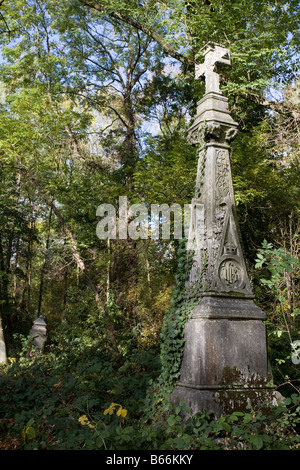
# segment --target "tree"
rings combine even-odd
[[[107,152],[111,156],[115,151],[117,158],[117,164],[124,173],[125,181],[127,172],[131,174],[138,157],[138,149],[137,134],[138,130],[136,104],[141,93],[141,81],[154,65],[150,66],[149,53],[150,46],[149,39],[129,27],[121,29],[118,24],[111,24],[81,12],[76,16],[76,9],[73,14],[68,17],[68,22],[62,21],[58,26],[62,34],[63,48],[65,42],[68,52],[68,62],[77,72],[73,79],[69,79],[67,94],[92,109],[96,116],[105,117],[103,129],[99,129],[97,134],[105,147],[105,140],[109,140],[109,148],[102,147],[102,151]],[[72,28],[68,27],[72,21]]]
[[[12,333],[22,311],[27,320],[41,310],[58,321],[67,317],[65,311],[75,311],[81,298],[82,313],[89,309],[83,300],[91,292],[98,310],[114,325],[114,334],[121,338],[124,331],[137,331],[143,321],[155,323],[155,310],[161,312],[167,297],[159,305],[160,291],[169,292],[174,274],[176,241],[171,240],[147,243],[143,241],[98,241],[95,232],[97,206],[103,202],[117,204],[119,195],[126,195],[131,202],[188,204],[193,196],[197,152],[186,143],[186,133],[195,112],[197,100],[203,92],[203,84],[194,81],[194,64],[203,60],[201,49],[208,39],[230,45],[233,67],[222,72],[222,88],[229,98],[241,131],[234,144],[233,173],[247,255],[251,264],[263,238],[274,237],[289,219],[291,205],[288,201],[296,190],[296,166],[279,168],[273,161],[274,146],[269,139],[279,135],[279,118],[269,113],[265,87],[278,77],[289,81],[293,67],[292,55],[298,47],[297,37],[288,33],[298,27],[297,2],[229,1],[119,1],[86,2],[75,0],[54,1],[26,0],[6,1],[1,5],[9,33],[2,36],[2,95],[6,94],[6,102],[1,105],[1,157],[4,178],[12,189],[18,177],[20,181],[14,199],[4,192],[3,205],[10,214],[6,228],[2,230],[2,292],[6,295],[9,314],[2,313],[6,333],[12,318]],[[296,134],[292,151],[297,154]],[[16,212],[23,213],[23,219],[17,219]],[[54,313],[53,298],[58,301]]]
[[[227,89],[231,96],[235,95],[235,103],[245,95],[255,101],[260,100],[260,95],[263,88],[268,85],[267,81],[277,73],[284,74],[283,59],[288,61],[299,45],[297,36],[293,32],[299,28],[299,2],[292,0],[286,2],[285,0],[267,3],[261,0],[239,2],[226,0],[221,2],[217,0],[201,1],[144,2],[108,2],[107,0],[91,2],[84,0],[80,0],[81,4],[97,12],[105,18],[115,18],[142,31],[158,43],[166,55],[176,59],[185,66],[193,66],[195,62],[201,61],[202,57],[201,49],[208,40],[216,42],[227,43],[231,49],[234,66],[230,76],[230,84]],[[285,74],[291,74],[293,62],[289,61]]]

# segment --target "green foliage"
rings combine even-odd
[[[0,378],[1,429],[0,440],[2,448],[62,450],[68,449],[113,450],[135,449],[140,450],[220,450],[224,449],[241,450],[289,450],[298,448],[299,437],[297,431],[299,424],[299,395],[295,394],[274,406],[267,405],[258,409],[251,409],[226,415],[216,419],[207,412],[201,412],[186,420],[182,421],[182,413],[190,413],[184,402],[175,408],[168,399],[178,375],[184,344],[183,330],[195,298],[195,292],[190,292],[186,283],[190,270],[192,258],[187,256],[183,241],[177,249],[178,271],[170,308],[165,318],[161,336],[161,349],[130,348],[116,359],[110,354],[107,343],[100,338],[104,334],[99,323],[89,316],[81,328],[73,325],[73,333],[68,324],[57,333],[42,356],[25,358],[27,344],[25,340],[23,352],[10,365],[2,367]],[[116,306],[111,296],[107,306],[112,315],[116,315]]]
[[[190,316],[191,310],[195,302],[195,298],[189,295],[189,289],[187,283],[193,259],[193,253],[186,250],[186,244],[185,240],[180,240],[177,252],[177,257],[178,267],[176,277],[176,283],[173,289],[170,303],[170,307],[165,314],[161,334],[161,356],[162,372],[155,387],[159,388],[158,397],[159,401],[163,397],[163,401],[168,397],[180,375],[180,368],[184,347],[184,328],[186,323]]]
[[[271,276],[270,279],[261,279],[261,282],[264,284],[275,293],[277,299],[282,303],[284,299],[283,297],[285,290],[280,289],[282,281],[285,274],[299,271],[300,265],[299,259],[288,252],[282,247],[275,249],[272,244],[264,240],[262,247],[258,252],[255,268],[260,268],[266,264]]]
[[[94,344],[90,346],[74,342],[53,347],[44,356],[33,358],[26,365],[18,361],[1,368],[0,381],[0,401],[1,405],[0,424],[0,437],[1,449],[76,450],[119,450],[123,449],[138,450],[216,450],[220,449],[280,450],[297,448],[299,441],[296,430],[299,425],[299,395],[294,394],[278,405],[260,409],[250,409],[245,412],[234,412],[217,420],[207,413],[202,412],[183,422],[181,413],[189,411],[183,403],[176,408],[168,403],[151,411],[145,398],[150,381],[159,373],[159,364],[155,360],[158,356],[156,351],[135,351],[121,362],[115,363],[102,347],[97,346],[94,339]]]
[[[300,263],[297,253],[293,254],[282,247],[274,248],[272,244],[264,240],[262,246],[257,253],[256,266],[262,273],[261,283],[274,298],[273,309],[269,312],[267,325],[269,333],[270,358],[274,367],[274,373],[276,381],[284,379],[285,383],[293,387],[293,390],[299,390],[299,372],[298,368],[299,352],[294,344],[299,338],[299,305],[297,295],[299,283]]]
[[[255,267],[258,268],[266,267],[269,277],[260,279],[261,283],[271,291],[279,305],[280,311],[283,316],[285,326],[289,333],[289,327],[291,324],[292,320],[297,318],[299,314],[299,310],[296,298],[297,286],[299,282],[300,264],[299,258],[286,250],[285,248],[281,247],[275,249],[272,244],[264,240],[262,247],[258,252]]]

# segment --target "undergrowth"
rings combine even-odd
[[[160,346],[145,349],[136,347],[128,348],[127,353],[117,357],[110,352],[108,345],[93,325],[89,325],[76,336],[62,329],[47,347],[42,355],[28,355],[28,341],[23,338],[23,348],[16,357],[0,369],[0,450],[16,449],[77,450],[85,449],[96,450],[212,450],[235,449],[248,450],[297,449],[299,445],[299,425],[300,397],[293,393],[275,406],[268,405],[267,410],[250,408],[244,412],[235,412],[217,419],[207,412],[198,413],[186,421],[182,421],[182,413],[188,413],[184,403],[175,408],[169,400],[170,393],[179,375],[179,369],[184,347],[184,327],[193,306],[193,297],[184,289],[189,271],[191,257],[186,258],[184,247],[180,246],[178,252],[181,267],[170,308],[166,315],[159,341]]]
[[[200,413],[183,423],[181,413],[186,410],[184,404],[176,408],[164,398],[164,390],[158,399],[159,391],[155,390],[155,404],[146,393],[160,373],[159,355],[156,350],[135,351],[121,363],[112,362],[110,355],[99,349],[91,347],[84,352],[69,351],[71,361],[60,361],[54,352],[32,359],[27,363],[13,363],[1,369],[0,381],[0,449],[22,449],[73,450],[86,449],[119,450],[123,449],[150,450],[188,449],[197,450],[240,449],[296,449],[299,441],[297,430],[299,423],[299,397],[295,393],[278,405],[269,408],[266,415],[260,410],[250,409],[246,412],[236,412],[218,419],[207,413]]]

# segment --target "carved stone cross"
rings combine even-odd
[[[195,68],[195,79],[201,79],[205,76],[205,81],[206,87],[205,92],[208,93],[213,92],[220,93],[220,82],[219,75],[217,71],[217,64],[231,65],[230,56],[230,51],[222,46],[218,44],[210,42],[202,49],[205,49],[205,59],[204,64],[197,64]]]

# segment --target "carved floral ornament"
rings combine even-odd
[[[224,141],[229,142],[233,141],[238,133],[238,129],[235,127],[227,127],[217,123],[213,122],[208,124],[202,123],[196,127],[190,129],[187,139],[190,145],[195,145],[199,144],[204,145],[207,140],[214,139],[220,141]]]

